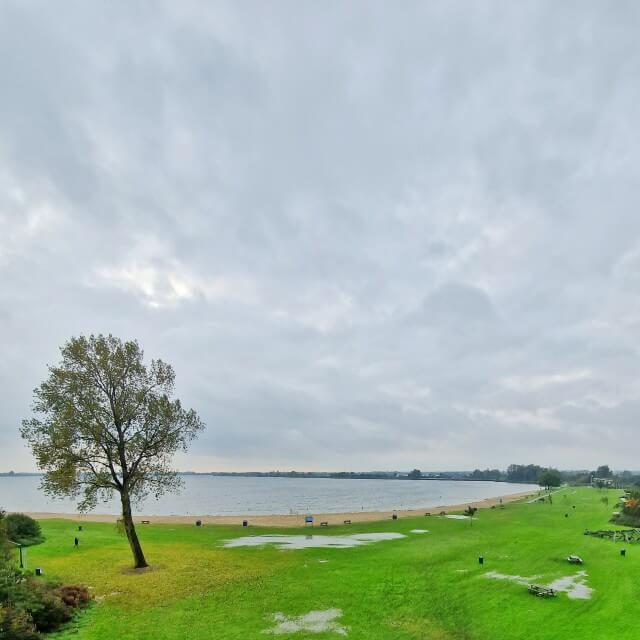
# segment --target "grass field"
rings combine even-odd
[[[299,617],[314,611],[338,609],[333,630],[316,633],[311,630],[277,636],[284,638],[341,638],[361,639],[428,640],[469,639],[543,639],[618,640],[636,637],[640,604],[640,546],[627,545],[627,557],[620,557],[621,544],[583,536],[584,528],[605,528],[618,492],[568,488],[553,495],[553,504],[510,503],[505,509],[481,510],[471,526],[470,521],[428,517],[313,530],[315,535],[353,534],[363,532],[400,532],[407,537],[348,549],[279,550],[272,547],[222,548],[222,541],[248,534],[241,527],[166,525],[139,526],[140,534],[152,570],[137,574],[130,570],[131,559],[126,541],[111,524],[85,523],[80,534],[72,521],[42,521],[46,542],[29,550],[29,568],[42,567],[48,577],[90,585],[97,602],[57,638],[100,639],[156,639],[209,638],[242,640],[273,637],[263,632],[275,627],[274,614]],[[594,590],[590,599],[570,599],[564,592],[549,600],[530,596],[525,585],[507,580],[488,579],[487,572],[524,576],[538,575],[536,582],[544,584],[586,570],[588,586]],[[586,562],[581,568],[570,565],[564,560],[569,554],[579,554]],[[272,529],[249,528],[249,534],[277,533]],[[80,548],[73,549],[73,536],[80,536]],[[430,533],[410,533],[415,528],[427,529]],[[288,529],[280,533],[311,533]],[[484,556],[484,566],[478,564],[479,554]],[[608,494],[609,507],[600,501]]]

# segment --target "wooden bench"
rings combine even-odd
[[[538,597],[555,597],[556,593],[553,589],[539,585],[531,584],[528,588],[529,593]]]

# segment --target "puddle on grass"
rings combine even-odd
[[[263,633],[275,635],[288,634],[292,634],[304,631],[312,633],[335,633],[343,636],[347,635],[347,628],[336,621],[342,614],[342,610],[333,608],[321,611],[310,611],[309,613],[299,616],[286,616],[282,613],[275,613],[272,618],[276,624],[273,628],[263,631]]]
[[[586,582],[588,575],[586,571],[581,571],[573,575],[562,577],[544,586],[559,592],[565,592],[570,599],[590,599],[594,590],[587,586]],[[494,571],[485,573],[485,577],[501,580],[507,580],[527,586],[535,582],[541,576],[522,577],[524,576],[502,574]]]
[[[430,532],[428,530],[420,529],[413,529],[410,531],[411,533],[420,534],[426,533]]]
[[[223,546],[227,548],[261,546],[272,544],[279,549],[333,548],[348,548],[365,545],[380,541],[406,538],[404,534],[390,532],[388,533],[368,533],[343,536],[309,535],[273,535],[247,536],[225,541]]]
[[[567,596],[572,599],[590,599],[594,590],[586,585],[586,581],[588,574],[584,570],[572,576],[567,576],[556,580],[548,585],[549,588],[567,593]]]
[[[541,577],[537,575],[526,577],[515,575],[510,575],[504,574],[494,571],[489,572],[485,573],[485,577],[500,580],[506,580],[518,583],[527,586],[531,584]]]

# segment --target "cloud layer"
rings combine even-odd
[[[33,461],[18,439],[17,425],[29,412],[31,390],[57,358],[57,349],[71,334],[105,332],[139,339],[149,357],[162,357],[176,366],[180,398],[199,410],[209,429],[179,466],[194,469],[449,469],[531,462],[572,468],[607,463],[619,468],[638,466],[631,446],[640,418],[638,339],[640,328],[640,82],[640,6],[634,2],[410,3],[235,3],[71,3],[63,12],[51,3],[20,1],[0,8],[0,347],[0,468],[33,469]]]

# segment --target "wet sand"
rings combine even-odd
[[[536,494],[530,491],[491,498],[475,502],[452,505],[443,505],[421,509],[386,511],[313,514],[315,526],[325,521],[330,525],[342,524],[347,519],[353,523],[362,522],[372,522],[391,519],[393,514],[397,514],[398,518],[404,518],[424,516],[427,512],[436,515],[443,511],[448,513],[464,511],[469,505],[482,510],[499,505],[501,500],[503,504],[532,497]],[[249,525],[269,527],[304,527],[306,513],[294,515],[254,515],[250,516],[234,515],[205,515],[201,516],[189,515],[169,515],[155,516],[135,515],[134,520],[137,524],[143,521],[160,524],[193,524],[198,519],[204,524],[233,525],[241,524],[243,520],[247,520]],[[121,516],[110,514],[79,514],[40,512],[30,512],[27,514],[36,519],[65,519],[80,522],[116,522]]]

